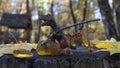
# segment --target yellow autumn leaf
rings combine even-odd
[[[38,44],[24,42],[19,42],[21,43],[13,44],[1,44],[0,47],[0,56],[3,56],[5,54],[13,54],[13,51],[19,49],[23,49],[31,51],[32,49],[36,49],[37,45]],[[25,55],[20,55],[21,57]],[[26,55],[26,57],[27,57],[27,56]]]
[[[115,47],[111,48],[108,48],[97,50],[97,52],[100,51],[106,51],[110,52],[110,55],[117,53],[120,53],[120,42],[112,42],[112,45],[113,43]]]
[[[1,48],[3,49],[0,49],[0,53],[5,54],[12,54],[14,52],[12,51],[16,49],[20,47],[15,45],[11,45],[7,46],[9,45],[5,45]]]
[[[101,42],[97,44],[96,45],[97,48],[116,48],[115,44],[108,42],[105,41]]]

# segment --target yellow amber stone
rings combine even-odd
[[[39,42],[36,49],[39,55],[62,55],[60,54],[64,51],[62,50],[64,49],[60,48],[60,45],[50,40],[49,40],[47,44],[45,45],[43,45],[40,43]]]
[[[34,55],[28,50],[24,49],[18,49],[13,51],[13,56],[17,57],[18,58],[30,58]]]

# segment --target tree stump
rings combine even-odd
[[[0,68],[120,68],[120,54],[115,54],[111,56],[110,57],[109,52],[98,52],[94,53],[80,52],[75,51],[72,56],[67,56],[63,55],[57,56],[39,56],[36,51],[33,51],[34,56],[31,58],[25,58],[19,59],[21,58],[15,58],[14,56],[10,55],[5,55],[1,57],[0,58]]]

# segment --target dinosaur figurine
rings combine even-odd
[[[57,34],[56,32],[62,28],[57,24],[59,23],[56,23],[56,22],[52,16],[48,14],[49,15],[41,15],[39,19],[39,20],[43,20],[41,24],[41,26],[50,26],[51,27],[53,32],[49,35],[48,39],[39,43],[38,42],[37,51],[39,55],[59,55],[64,54],[68,56],[73,54],[72,53],[69,49],[65,49],[70,46],[68,44],[68,43],[66,39],[65,35],[63,31],[59,31]]]
[[[43,20],[44,22],[41,23],[41,26],[50,26],[52,28],[52,30],[54,33],[50,34],[49,38],[53,41],[55,42],[57,40],[58,42],[61,43],[62,45],[60,45],[62,49],[63,48],[63,49],[67,47],[67,41],[66,41],[64,32],[62,31],[59,32],[59,33],[55,33],[57,31],[61,29],[60,25],[58,23],[56,23],[55,19],[53,18],[53,16],[51,16],[49,13],[48,15],[42,15],[40,16],[40,20]],[[47,40],[43,42],[43,44],[47,42]],[[64,45],[63,45],[64,44]]]

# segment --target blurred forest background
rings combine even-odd
[[[0,43],[5,43],[14,42],[22,40],[22,41],[35,42],[37,43],[39,40],[43,40],[46,39],[46,38],[50,32],[50,27],[46,26],[42,27],[40,27],[39,16],[41,14],[49,14],[53,15],[58,24],[62,25],[61,26],[61,28],[76,23],[86,20],[94,19],[99,18],[101,19],[101,21],[93,23],[90,23],[88,29],[94,30],[90,33],[90,37],[93,41],[93,39],[98,39],[103,40],[112,38],[112,37],[116,39],[116,40],[120,40],[119,38],[120,34],[120,12],[120,0],[0,0],[0,24]],[[66,33],[73,33],[77,30],[79,30],[79,26],[78,28],[71,28],[64,31]],[[17,25],[17,24],[21,24],[19,23],[24,23],[18,26]],[[86,27],[84,27],[83,31],[86,30]],[[29,24],[25,24],[25,22],[29,22]],[[31,21],[31,25],[30,23]],[[9,21],[6,21],[7,20]]]

